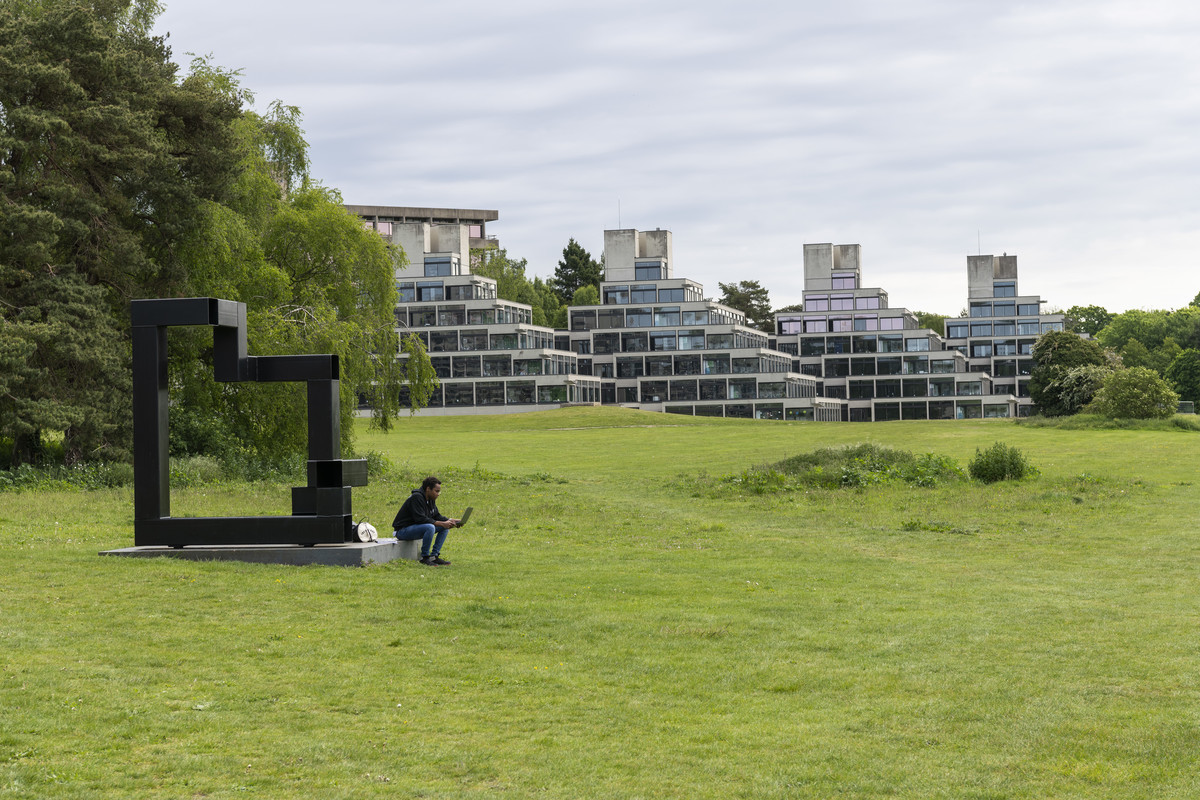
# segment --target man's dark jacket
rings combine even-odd
[[[440,513],[434,502],[427,499],[422,489],[415,489],[402,505],[393,523],[393,530],[398,530],[416,524],[432,524],[436,521],[444,521],[449,518]]]

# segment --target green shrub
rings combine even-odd
[[[1156,371],[1144,367],[1135,367],[1128,369],[1118,370],[1107,377],[1087,410],[1108,418],[1149,419],[1165,419],[1174,415],[1178,407],[1179,396]]]
[[[988,483],[1004,480],[1018,480],[1027,476],[1035,475],[1038,471],[1017,448],[998,442],[984,451],[976,450],[976,454],[968,466],[969,474],[973,479]]]

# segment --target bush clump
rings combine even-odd
[[[1004,480],[1018,480],[1038,473],[1037,468],[1033,466],[1019,449],[997,441],[994,445],[983,451],[976,450],[976,454],[968,466],[968,472],[973,479],[988,483]]]
[[[839,448],[826,448],[793,456],[774,464],[752,467],[740,473],[725,476],[720,483],[750,494],[766,494],[808,488],[860,488],[887,483],[900,482],[927,487],[943,482],[962,480],[966,474],[953,458],[929,453],[916,456],[909,451],[888,448],[868,443]]]

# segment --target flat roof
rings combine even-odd
[[[373,218],[380,217],[411,221],[478,223],[497,220],[499,215],[498,210],[451,208],[405,207],[374,205],[355,205],[347,204],[343,206],[351,212],[361,217]]]

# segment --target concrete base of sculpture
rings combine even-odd
[[[158,546],[130,547],[100,552],[100,555],[133,557],[165,557],[201,561],[230,561],[290,565],[368,566],[399,559],[418,560],[420,553],[421,541],[397,541],[394,537],[366,543],[320,544],[311,546],[293,545],[200,545],[177,548]]]

